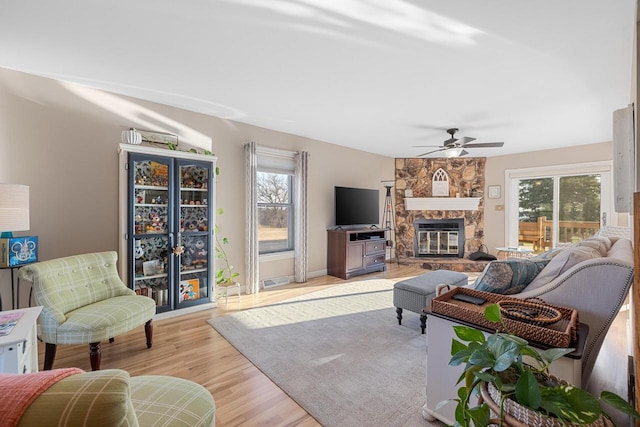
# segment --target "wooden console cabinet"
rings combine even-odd
[[[347,279],[358,275],[385,270],[386,238],[387,229],[368,229],[328,230],[327,261],[327,270],[329,275]]]

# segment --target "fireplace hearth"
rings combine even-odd
[[[464,218],[450,218],[448,219],[417,219],[414,223],[415,232],[414,235],[414,252],[416,257],[456,257],[463,258],[464,254]]]

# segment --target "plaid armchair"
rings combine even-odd
[[[94,427],[158,427],[162,426],[181,427],[215,427],[215,402],[211,394],[205,387],[192,381],[168,376],[149,375],[131,376],[124,370],[112,369],[90,372],[78,371],[59,375],[63,368],[50,371],[20,375],[0,375],[0,390],[5,398],[0,403],[0,417],[5,425],[30,426],[81,426],[90,425]],[[9,398],[16,400],[15,396],[21,397],[22,402],[18,405],[11,403]],[[57,375],[59,379],[48,381],[43,376]],[[39,386],[43,381],[47,383],[45,387]]]
[[[137,295],[120,280],[116,266],[117,256],[116,252],[103,252],[72,256],[32,264],[21,268],[19,274],[20,278],[32,282],[33,290],[36,303],[44,307],[39,318],[42,340],[46,343],[44,369],[49,371],[53,366],[57,344],[90,344],[91,370],[100,370],[100,342],[106,340],[113,341],[114,337],[144,324],[148,349],[152,344],[152,319],[155,314],[156,304],[151,298]]]

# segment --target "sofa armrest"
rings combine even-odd
[[[583,354],[582,369],[583,384],[586,384],[605,336],[626,298],[634,279],[634,267],[632,262],[619,258],[605,257],[584,261],[574,266],[547,284],[534,290],[521,292],[512,296],[520,298],[539,298],[552,304],[578,309],[579,321],[589,326],[589,334]]]

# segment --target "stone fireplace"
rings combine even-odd
[[[469,158],[396,158],[395,179],[396,247],[400,259],[419,259],[432,264],[439,257],[453,261],[477,250],[482,243],[484,235],[484,203],[485,171],[486,157]],[[439,241],[430,234],[424,234],[420,240],[418,234],[420,230],[415,224],[428,224],[433,220],[440,220],[450,228],[454,222],[457,235],[451,234],[453,230],[445,230],[447,234],[441,235]],[[446,172],[449,179],[449,195],[433,197],[433,178],[440,168]],[[411,196],[414,202],[421,198],[430,198],[425,206],[407,208],[405,196]],[[439,248],[440,253],[421,254],[419,249],[426,246]],[[473,198],[479,202],[473,207],[467,207],[462,203]],[[455,254],[449,253],[453,251],[456,243],[458,247]]]
[[[419,218],[414,223],[414,252],[416,257],[456,257],[463,258],[464,254],[464,218],[446,219],[425,219]]]

